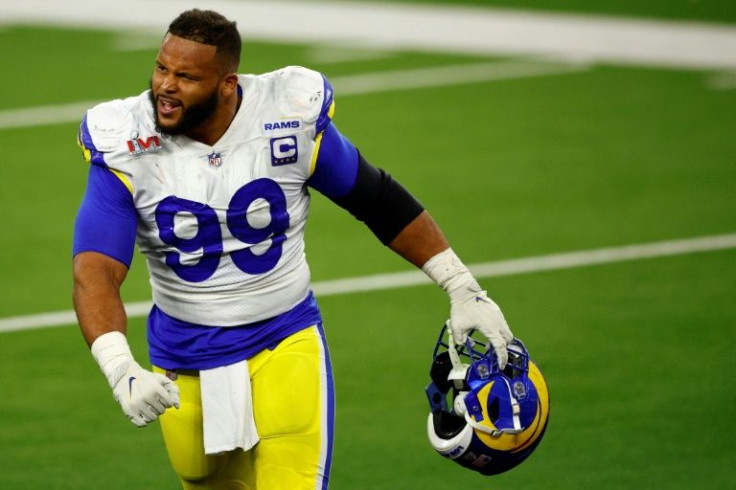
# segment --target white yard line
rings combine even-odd
[[[404,49],[485,55],[520,56],[546,56],[576,60],[583,59],[593,63],[625,64],[700,69],[736,69],[736,25],[663,21],[508,10],[450,5],[421,5],[354,2],[274,0],[268,1],[210,0],[205,7],[219,11],[236,21],[245,38],[281,42],[333,43],[383,49]],[[70,4],[67,0],[0,1],[0,26],[18,23],[60,25],[112,30],[145,29],[161,36],[169,22],[184,9],[196,6],[203,8],[203,3],[190,0],[163,0],[152,2],[145,0],[76,0]]]
[[[670,22],[451,6],[406,5],[356,2],[327,2],[218,0],[207,3],[207,7],[217,10],[236,20],[246,39],[311,43],[384,50],[406,49],[484,55],[521,56],[562,61],[558,65],[508,61],[504,69],[497,63],[470,65],[464,68],[451,67],[356,75],[333,80],[339,96],[380,91],[504,79],[580,70],[583,64],[605,63],[717,70],[736,70],[736,26],[687,22]],[[17,23],[59,25],[114,30],[131,38],[128,48],[146,45],[165,31],[168,22],[184,9],[196,5],[188,0],[147,1],[75,0],[73,9],[65,0],[0,1],[0,27]],[[95,102],[77,103],[0,111],[0,130],[79,121],[83,112]],[[712,85],[718,89],[730,89],[730,79],[716,78]]]
[[[80,122],[86,111],[87,110],[102,101],[89,101],[85,102],[77,102],[46,106],[39,106],[27,108],[6,110],[0,111],[0,130],[7,129],[14,129],[75,122]]]
[[[474,264],[468,266],[477,278],[506,276],[537,272],[558,270],[628,261],[732,249],[736,248],[736,233],[703,237],[580,251]],[[419,270],[323,281],[314,283],[313,288],[316,295],[320,297],[430,284],[429,279]],[[12,317],[0,319],[0,333],[49,327],[56,327],[76,324],[76,318],[73,311],[60,311],[40,314]],[[151,302],[137,302],[125,304],[128,317],[138,317],[145,316],[151,308]]]
[[[340,63],[385,60],[395,57],[397,53],[393,50],[379,49],[368,49],[358,46],[352,47],[348,45],[340,46],[333,44],[319,44],[310,47],[306,52],[307,66],[311,64],[336,64]]]
[[[580,64],[558,64],[526,61],[506,61],[502,62],[487,62],[426,68],[409,69],[392,71],[360,74],[348,76],[336,77],[333,81],[336,97],[382,92],[396,90],[410,90],[423,88],[524,78],[558,74],[563,74],[587,70],[587,66]]]
[[[408,90],[432,87],[484,82],[579,72],[587,69],[584,65],[576,64],[547,63],[528,61],[507,61],[505,62],[490,62],[368,73],[330,78],[337,98],[396,90]],[[99,103],[92,101],[0,111],[0,130],[24,128],[54,124],[79,122],[86,110]]]

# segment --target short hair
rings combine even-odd
[[[227,69],[231,71],[237,71],[240,59],[242,41],[235,22],[212,10],[191,9],[180,14],[169,26],[168,33],[192,41],[216,47],[216,55],[224,62]]]

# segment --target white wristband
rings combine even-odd
[[[450,247],[449,248],[431,258],[423,265],[422,270],[439,286],[449,294],[452,299],[454,293],[464,286],[470,286],[472,289],[479,290],[480,288],[469,270],[462,262]]]
[[[91,350],[92,355],[97,362],[101,370],[107,379],[111,387],[114,387],[122,377],[127,366],[130,362],[134,360],[125,335],[121,332],[117,331],[111,331],[100,336],[92,343]]]

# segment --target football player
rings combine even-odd
[[[512,335],[501,312],[454,253],[431,217],[388,173],[371,165],[333,123],[333,89],[322,74],[300,67],[289,67],[262,75],[238,75],[241,41],[235,24],[216,12],[194,9],[184,12],[171,23],[156,57],[149,90],[137,96],[101,104],[87,111],[77,136],[89,166],[87,189],[77,216],[74,235],[74,302],[81,330],[125,415],[138,427],[159,419],[170,460],[185,489],[326,489],[331,465],[334,400],[332,372],[319,309],[311,290],[303,239],[309,204],[308,187],[314,188],[364,222],[381,242],[424,271],[449,294],[452,333],[460,343],[471,329],[479,329],[490,339],[502,364]],[[136,242],[147,261],[154,302],[147,324],[151,370],[137,364],[126,341],[126,317],[120,295]]]

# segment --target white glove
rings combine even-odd
[[[491,342],[497,357],[500,369],[504,368],[508,360],[507,345],[512,341],[514,337],[498,305],[490,299],[471,274],[451,249],[447,249],[429,260],[422,268],[435,282],[447,292],[450,297],[451,305],[449,327],[455,343],[461,345],[465,343],[469,331],[476,328]]]
[[[178,386],[172,381],[163,375],[143,369],[134,359],[124,334],[115,330],[102,335],[93,342],[91,349],[93,356],[98,363],[110,386],[113,390],[114,399],[121,405],[123,411],[135,426],[143,427],[154,420],[168,408],[173,406],[179,409],[179,393]]]
[[[456,345],[463,345],[467,338],[468,332],[473,329],[477,329],[491,342],[497,357],[500,369],[504,368],[507,362],[508,354],[506,347],[514,337],[498,305],[488,297],[485,291],[474,281],[450,292],[451,306],[449,327]]]

